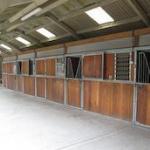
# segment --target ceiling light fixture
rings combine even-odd
[[[47,30],[48,29],[42,28],[40,28],[36,30],[37,32],[48,38],[48,39],[56,36],[56,35]]]
[[[12,49],[8,46],[4,44],[0,44],[1,47],[9,51],[12,51]]]
[[[27,46],[30,46],[31,44],[31,42],[30,42],[25,39],[21,37],[17,37],[16,40],[22,43]]]
[[[113,22],[114,20],[103,8],[99,7],[92,9],[85,12],[86,14],[99,24],[108,23],[109,22]]]
[[[41,11],[42,11],[42,8],[36,8],[36,9],[32,11],[26,15],[21,18],[21,21],[24,21],[31,17],[35,15]]]

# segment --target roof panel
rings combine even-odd
[[[75,30],[77,31],[80,30],[91,27],[94,27],[98,25],[96,22],[87,15],[83,13],[83,14],[80,15],[69,19],[65,20],[65,24],[66,23],[70,26]]]
[[[136,14],[129,5],[126,1],[122,0],[119,0],[109,5],[103,7],[106,11],[107,12],[117,21],[125,19],[132,17],[138,16]]]
[[[144,10],[148,13],[150,13],[150,0],[137,0]]]
[[[89,0],[69,0],[68,2],[60,6],[55,8],[55,9],[52,10],[52,13],[59,18],[60,18],[70,13],[71,12],[76,11],[76,10],[84,7],[87,6],[94,4],[96,1],[104,1],[102,0],[91,0],[93,1]]]
[[[0,13],[0,22],[4,22],[5,21],[13,15],[20,11],[21,10],[28,5],[26,4],[22,4],[24,5],[20,5],[12,7],[7,8],[4,12]]]

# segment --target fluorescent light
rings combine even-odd
[[[40,12],[41,10],[42,12],[42,8],[38,8],[34,10],[29,13],[23,17],[22,16],[21,21],[24,21],[36,14]]]
[[[13,50],[8,46],[4,44],[0,44],[1,47],[9,51]]]
[[[31,45],[31,42],[30,42],[25,39],[21,37],[17,37],[16,40],[22,43],[27,46]]]
[[[41,29],[37,29],[36,31],[46,37],[49,38],[55,37],[55,35],[46,29],[44,28],[39,28]]]
[[[103,8],[99,7],[92,9],[85,12],[85,13],[99,24],[108,23],[109,22],[113,22],[114,20]]]

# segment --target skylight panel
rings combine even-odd
[[[50,38],[57,36],[46,29],[44,28],[39,28],[41,29],[37,29],[36,31],[49,39]]]
[[[38,8],[34,10],[29,13],[23,17],[22,16],[21,21],[24,21],[35,15],[41,11],[42,11],[42,8]]]
[[[9,51],[12,51],[12,49],[8,46],[4,44],[0,44],[1,47]]]
[[[31,44],[31,42],[30,42],[25,39],[21,37],[17,37],[16,40],[27,46],[30,46]]]
[[[99,7],[92,9],[85,12],[86,14],[99,24],[108,23],[109,22],[113,22],[114,20],[103,8]]]

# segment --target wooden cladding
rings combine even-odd
[[[67,100],[68,104],[76,107],[81,107],[81,85],[80,87],[81,82],[78,80],[68,80],[67,83]]]
[[[103,77],[102,76],[102,55],[95,55],[93,56],[85,56],[83,62],[83,73],[84,77],[99,78]]]
[[[36,63],[36,74],[40,75],[44,75],[46,71],[45,68],[45,60],[37,60]]]
[[[26,77],[28,76],[24,77],[24,93],[27,94],[35,96],[35,78],[33,77]]]
[[[104,57],[104,79],[106,79],[113,80],[114,78],[114,54],[105,54]]]
[[[24,61],[22,62],[21,63],[21,74],[29,74],[29,61]]]
[[[46,82],[45,84],[46,79],[44,78],[36,78],[36,84],[37,96],[40,97],[46,98],[45,97],[45,89],[46,91],[45,86]]]
[[[23,92],[24,90],[24,77],[22,76],[17,76],[16,79],[16,90],[20,92]]]
[[[48,78],[47,81],[47,98],[50,100],[61,103],[64,103],[64,80],[62,79]]]
[[[12,90],[16,90],[16,76],[14,75],[7,75],[7,88]]]
[[[7,72],[5,73],[11,74],[15,74],[15,63],[9,63],[6,65],[5,63],[6,67],[5,69],[7,69],[5,71]]]
[[[46,62],[46,74],[50,76],[55,76],[56,74],[56,59],[47,59]]]
[[[149,125],[150,125],[150,85],[142,85],[144,86],[140,86],[138,89],[138,101],[137,116],[137,121],[142,124]]]
[[[3,74],[2,77],[2,82],[4,87],[7,87],[7,75]]]
[[[98,82],[94,81],[94,82],[89,81],[85,81],[84,86],[84,109],[100,113],[107,115],[112,116],[119,118],[126,119],[124,120],[129,120],[131,119],[132,109],[132,105],[133,89],[132,85],[124,84],[106,83]]]
[[[7,64],[5,62],[2,66],[3,70],[3,73],[7,73]]]

